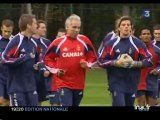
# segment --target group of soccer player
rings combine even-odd
[[[12,38],[12,33],[14,25],[12,20],[4,20],[2,23],[2,34],[0,43],[1,51],[0,67],[2,67],[0,77],[0,102],[1,106],[40,106],[42,102],[49,98],[51,105],[66,106],[78,106],[83,96],[83,92],[85,80],[85,71],[91,67],[97,59],[95,51],[93,46],[90,40],[85,36],[79,34],[80,30],[81,22],[80,17],[74,14],[70,16],[66,19],[65,26],[65,30],[60,29],[57,34],[56,38],[52,43],[47,39],[45,38],[46,32],[46,26],[45,21],[41,20],[37,20],[35,15],[27,14],[22,14],[19,19],[18,25],[20,32]]]
[[[19,25],[20,33],[14,36],[12,34],[14,26],[14,24],[12,20],[8,19],[3,20],[1,25],[1,29],[2,33],[0,37],[0,50],[1,55],[0,72],[0,106],[37,106],[42,104],[40,103],[46,100],[46,95],[50,94],[51,88],[52,75],[50,73],[46,68],[43,62],[43,57],[47,49],[51,42],[47,39],[45,38],[46,34],[46,25],[45,21],[41,20],[36,20],[36,16],[32,15],[25,14],[20,17],[19,21]],[[58,31],[57,35],[66,33],[65,32],[62,28],[61,31]],[[55,102],[55,98],[50,98],[53,103]]]
[[[134,106],[135,103],[141,106],[147,106],[145,105],[156,106],[158,102],[157,100],[159,90],[158,86],[158,82],[160,70],[159,61],[160,63],[160,47],[158,44],[160,40],[160,25],[155,25],[153,28],[153,32],[154,40],[152,40],[152,34],[150,29],[147,25],[140,29],[140,33],[139,38],[133,35],[133,23],[130,17],[124,16],[116,21],[116,32],[111,32],[107,34],[102,42],[100,47],[98,51],[99,57],[98,57],[100,65],[105,68],[108,76],[109,88],[112,95],[112,106]],[[134,101],[137,97],[137,102]]]
[[[27,14],[22,14],[19,19],[18,23],[20,32],[14,36],[12,34],[14,24],[12,20],[6,19],[2,21],[1,29],[2,33],[0,39],[0,106],[41,106],[41,102],[48,100],[52,106],[79,106],[82,99],[85,86],[85,80],[86,70],[91,69],[96,65],[105,69],[108,77],[109,90],[112,95],[112,106],[134,106],[136,97],[137,97],[137,104],[142,106],[147,105],[155,106],[157,104],[158,88],[158,82],[160,71],[160,66],[159,68],[160,60],[160,25],[154,26],[153,31],[154,39],[152,42],[151,30],[147,27],[141,28],[139,38],[133,35],[133,22],[129,16],[123,16],[116,21],[116,31],[109,32],[102,41],[97,53],[90,39],[85,36],[80,34],[81,18],[75,14],[70,15],[65,22],[65,29],[60,29],[57,34],[56,38],[52,42],[45,38],[47,29],[46,28],[46,24],[44,20],[37,20],[35,15]]]

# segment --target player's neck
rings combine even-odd
[[[120,35],[120,38],[129,38],[130,34],[126,35]]]
[[[29,38],[33,35],[31,33],[26,31],[22,31],[21,34]]]
[[[39,39],[41,36],[37,34],[32,35],[34,38]]]

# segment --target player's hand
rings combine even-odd
[[[65,75],[65,71],[64,70],[60,70],[57,72],[57,76],[60,77],[64,76]]]
[[[33,67],[35,70],[38,70],[38,64],[34,64]]]
[[[127,64],[127,68],[130,68],[134,66],[134,64],[135,66],[134,61],[130,55],[126,54],[125,57],[125,61],[128,65]]]
[[[160,73],[156,70],[158,69],[154,69],[150,71],[150,74],[157,75]]]
[[[122,54],[119,59],[115,62],[115,66],[119,67],[128,68],[130,67],[130,65],[133,61],[133,59],[127,54]]]
[[[30,56],[33,60],[35,58],[35,54],[31,52],[32,53],[29,53]]]
[[[38,67],[41,68],[45,67],[43,62],[37,62]]]
[[[132,61],[133,63],[133,60],[131,56],[127,54],[125,54],[124,59],[125,57],[125,62],[131,63]]]
[[[51,74],[50,73],[47,69],[46,71],[44,71],[43,75],[45,76],[43,77],[47,77]]]
[[[80,66],[85,69],[86,68],[88,68],[87,63],[88,62],[83,59],[81,59],[80,62]]]

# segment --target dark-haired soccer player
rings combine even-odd
[[[51,84],[52,86],[50,90],[50,94],[48,95],[50,102],[51,105],[54,106],[61,106],[60,99],[60,95],[58,91],[57,83],[55,82],[58,80],[55,80],[59,78],[55,76],[54,77],[53,75]],[[64,28],[59,28],[57,32],[56,39],[57,39],[63,36],[64,34],[65,36],[65,32],[66,32]]]
[[[153,33],[154,39],[153,40],[153,44],[159,47],[160,49],[160,24],[157,24],[153,26]],[[160,98],[160,76],[159,74],[158,81],[158,98]]]
[[[9,98],[7,92],[7,82],[9,74],[8,73],[8,67],[2,64],[0,66],[0,106],[5,106],[9,105]],[[1,24],[1,29],[2,33],[0,37],[0,56],[1,54],[4,50],[8,43],[13,37],[12,32],[13,32],[14,24],[12,20],[8,19],[4,19]]]
[[[37,62],[34,66],[34,67],[36,71],[35,70],[35,75],[37,82],[37,91],[38,95],[39,105],[41,105],[41,102],[46,101],[47,91],[50,91],[51,82],[51,78],[52,76],[48,70],[46,68],[43,62],[43,58],[46,51],[51,42],[47,39],[45,38],[47,29],[46,28],[46,24],[44,20],[37,20],[37,33],[33,35],[32,36],[33,39],[37,42],[38,48],[37,47],[38,51],[39,59],[35,61]]]
[[[148,104],[149,106],[153,106],[156,105],[157,101],[158,85],[158,76],[160,73],[160,50],[156,45],[152,44],[151,37],[151,32],[149,28],[145,27],[141,29],[139,38],[145,43],[148,50],[151,53],[152,57],[152,61],[153,65],[152,67],[143,68],[141,69],[141,73],[140,80],[137,93],[137,97],[138,105],[141,106],[146,106]]]

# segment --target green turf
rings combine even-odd
[[[107,89],[108,89],[107,78],[105,71],[106,70],[100,69],[98,70],[91,70],[87,72],[86,83],[85,89],[84,91],[84,95],[83,99],[81,103],[81,106],[111,106],[111,98],[110,94]]]
[[[95,70],[91,70],[87,71],[86,81],[86,85],[84,91],[84,96],[81,102],[80,106],[111,106],[111,96],[108,90],[106,89],[108,89],[106,73],[105,74],[105,70],[101,69],[97,69]],[[48,101],[46,101],[41,105],[45,106],[49,106]]]

